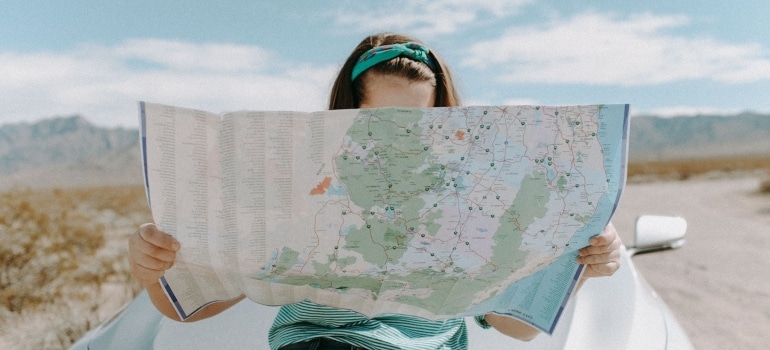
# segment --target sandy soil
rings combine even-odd
[[[688,222],[687,244],[679,250],[643,255],[634,258],[637,268],[663,298],[684,327],[697,349],[770,349],[770,269],[768,256],[770,251],[770,194],[758,194],[760,176],[705,177],[681,181],[629,184],[624,192],[619,209],[613,221],[627,246],[633,246],[633,229],[636,217],[643,214],[683,216]]]

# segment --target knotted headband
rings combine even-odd
[[[367,51],[361,55],[353,69],[351,80],[355,80],[359,75],[376,64],[387,61],[396,57],[402,56],[427,64],[433,71],[437,70],[434,61],[428,55],[429,49],[419,44],[411,42],[401,44],[394,44],[375,47]]]

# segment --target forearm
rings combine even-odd
[[[523,322],[513,318],[505,316],[490,313],[485,315],[484,320],[499,332],[522,341],[530,341],[540,334],[539,330]]]
[[[540,330],[536,329],[530,325],[518,320],[514,318],[504,316],[490,313],[485,315],[484,319],[487,323],[498,331],[511,337],[524,341],[530,341],[540,334]],[[587,277],[582,277],[579,281],[573,293],[573,296],[580,289],[587,279]]]
[[[161,283],[156,283],[145,286],[149,297],[156,309],[165,316],[176,321],[181,321],[181,320],[173,306],[163,290]],[[245,296],[241,296],[236,299],[209,304],[184,321],[187,322],[192,322],[208,318],[218,314],[239,302],[245,298]]]
[[[178,321],[182,321],[181,320],[174,309],[172,304],[164,292],[160,283],[156,281],[156,283],[145,285],[145,288],[151,301],[158,311],[168,318]]]

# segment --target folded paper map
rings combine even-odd
[[[147,196],[156,225],[182,242],[175,265],[161,280],[180,317],[186,318],[207,304],[244,295],[263,305],[284,305],[305,300],[348,309],[370,316],[397,313],[437,319],[495,313],[514,316],[551,333],[583,269],[576,262],[577,251],[605,229],[617,205],[625,179],[629,105],[543,106],[483,106],[421,109],[389,108],[324,111],[311,113],[246,111],[223,114],[142,102],[140,106],[142,148]]]

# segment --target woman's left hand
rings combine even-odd
[[[590,239],[589,246],[582,248],[579,252],[578,262],[585,265],[584,278],[607,276],[614,274],[620,267],[621,250],[623,247],[620,237],[611,222],[606,228],[604,232]]]

